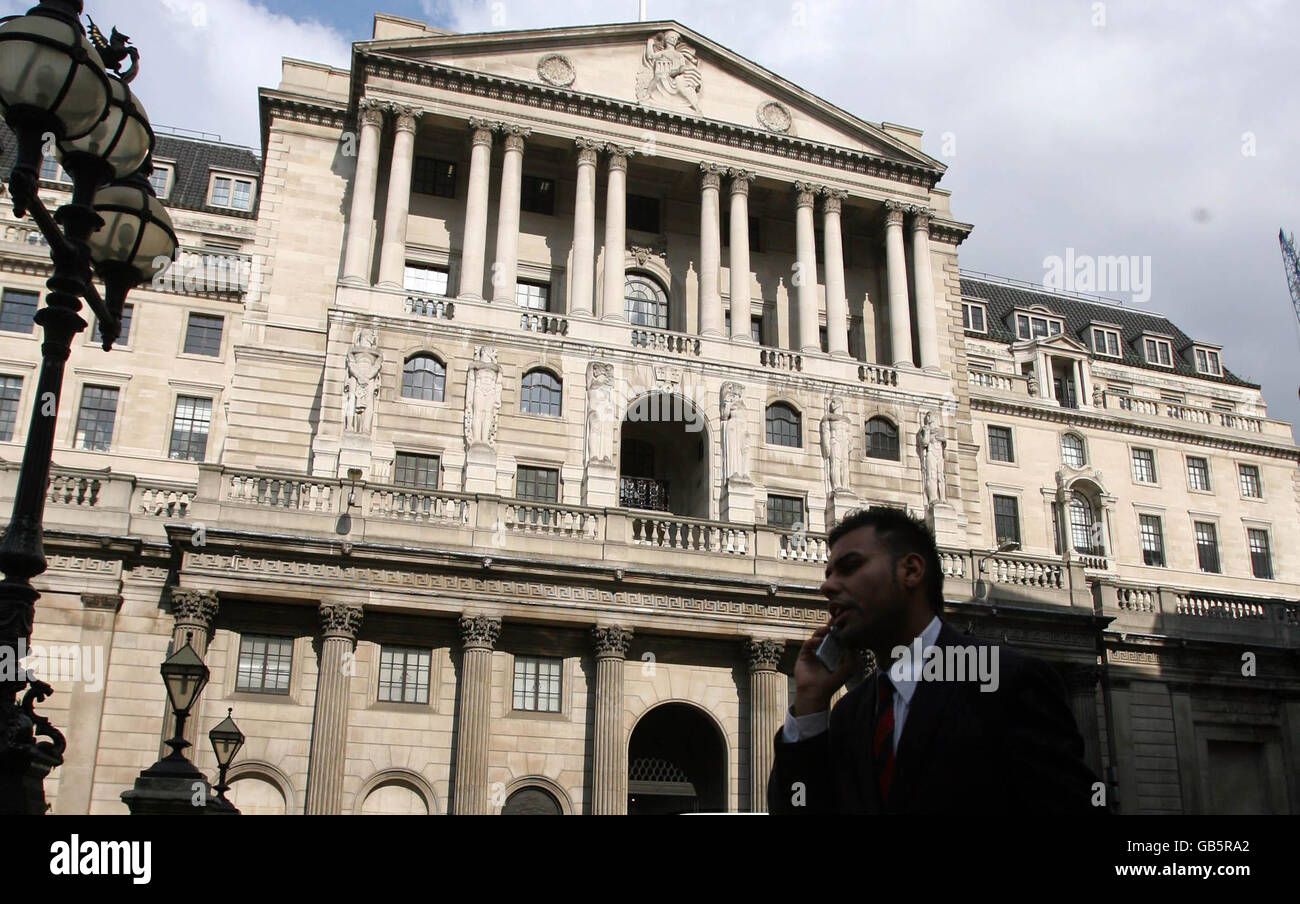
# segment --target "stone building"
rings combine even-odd
[[[1090,759],[1125,812],[1300,810],[1298,455],[1288,425],[1267,418],[1260,389],[1230,374],[1216,345],[1193,341],[1159,315],[958,270],[958,247],[972,227],[956,218],[916,128],[861,120],[675,22],[456,35],[381,13],[347,69],[285,59],[280,86],[261,90],[261,154],[199,137],[160,136],[156,180],[190,255],[154,285],[134,292],[132,329],[120,352],[79,343],[70,362],[46,516],[49,570],[41,577],[35,643],[101,657],[100,679],[58,680],[44,710],[70,737],[66,762],[46,784],[56,812],[124,812],[119,796],[156,757],[169,730],[157,665],[188,637],[212,675],[188,730],[200,769],[215,769],[203,735],[231,709],[248,740],[231,773],[234,801],[245,813],[602,813],[764,809],[772,739],[787,706],[794,650],[826,613],[818,592],[828,525],[863,504],[902,505],[931,523],[942,548],[948,620],[1050,659],[1065,676]],[[39,349],[30,318],[47,261],[29,227],[4,218],[0,270],[0,496],[12,496]]]

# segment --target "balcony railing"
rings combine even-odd
[[[620,507],[631,509],[641,509],[657,511],[668,511],[668,497],[669,487],[668,482],[652,478],[632,477],[620,477]]]
[[[687,334],[647,329],[639,327],[633,327],[630,334],[630,344],[634,347],[669,355],[681,357],[690,357],[699,356],[701,351],[701,342],[699,338]]]
[[[432,319],[438,319],[453,320],[455,315],[455,302],[445,297],[417,295],[406,295],[404,302],[404,309],[407,314]]]

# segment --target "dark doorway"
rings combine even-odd
[[[664,815],[697,812],[721,812],[726,810],[726,747],[711,719],[696,707],[682,703],[668,703],[655,708],[642,717],[634,729],[629,744],[629,790],[628,811],[629,815]]]
[[[621,427],[620,462],[620,507],[657,511],[706,519],[710,517],[710,490],[706,450],[708,446],[707,428],[703,416],[690,401],[675,393],[652,392],[637,399],[628,409]]]

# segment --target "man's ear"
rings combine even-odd
[[[896,564],[896,575],[900,585],[910,590],[920,587],[924,583],[926,567],[925,560],[921,554],[913,552],[900,557]]]

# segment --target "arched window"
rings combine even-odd
[[[799,448],[802,444],[801,433],[801,415],[786,403],[773,403],[766,408],[766,439],[768,443]]]
[[[553,795],[544,789],[534,786],[529,786],[517,790],[510,795],[503,808],[502,815],[562,815],[563,811],[560,805]]]
[[[1096,530],[1096,521],[1093,506],[1085,497],[1078,493],[1074,493],[1068,504],[1071,544],[1075,552],[1092,555],[1102,555],[1102,545]]]
[[[669,322],[669,304],[667,294],[658,282],[644,275],[629,272],[625,279],[625,311],[628,322],[633,325],[662,329],[667,329]]]
[[[867,457],[887,460],[898,461],[900,456],[899,439],[897,427],[887,419],[882,417],[873,417],[866,423],[866,453]]]
[[[561,411],[562,391],[560,382],[551,372],[541,369],[536,369],[526,373],[523,379],[521,393],[521,410],[527,413],[551,416],[559,416]]]
[[[1083,441],[1076,435],[1067,433],[1062,436],[1061,445],[1062,460],[1066,465],[1076,468],[1084,467],[1086,460]]]
[[[446,374],[444,364],[431,354],[421,353],[412,356],[404,361],[401,396],[410,398],[428,401],[442,401],[444,397]]]

